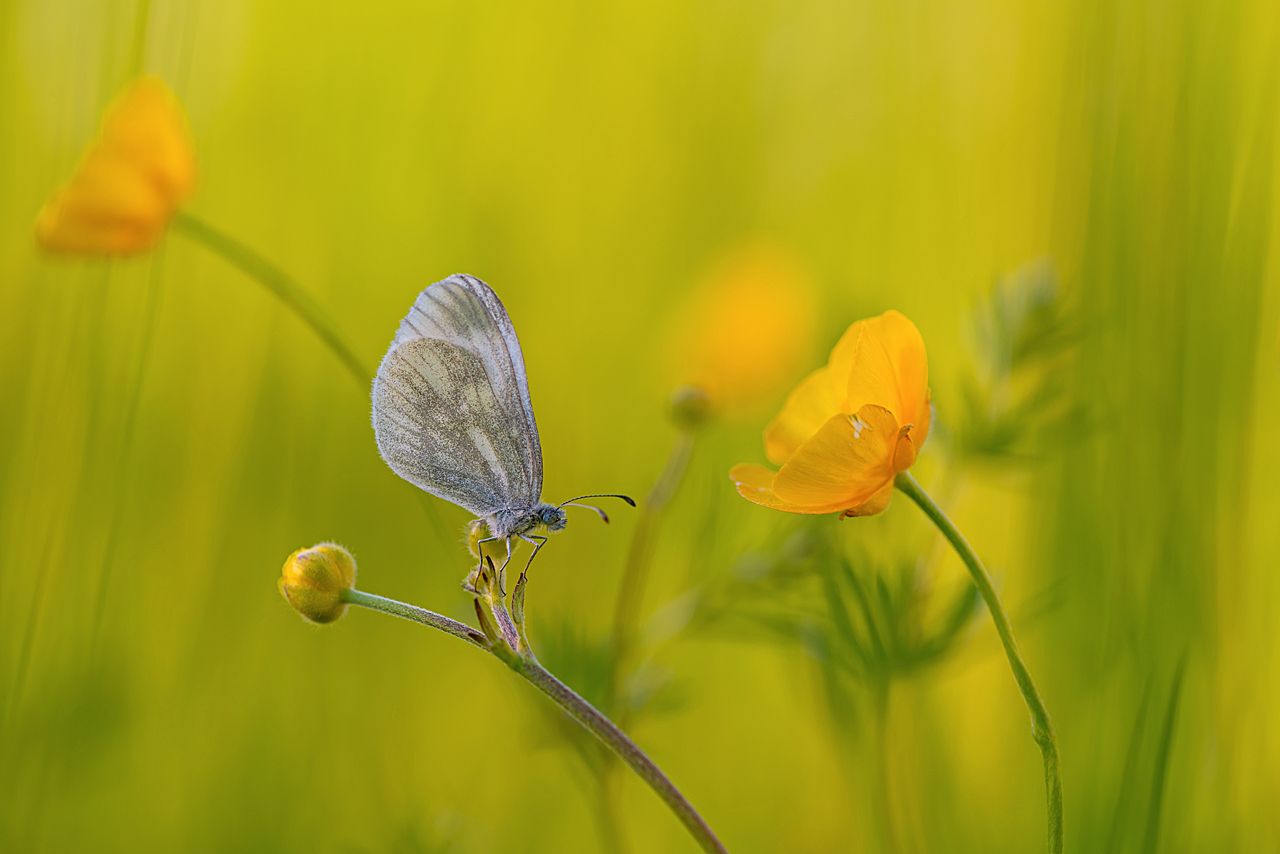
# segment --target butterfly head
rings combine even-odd
[[[558,532],[564,530],[567,524],[567,512],[561,507],[542,502],[534,508],[533,512],[539,525],[544,526],[549,532]]]

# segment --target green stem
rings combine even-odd
[[[663,470],[641,504],[640,513],[628,550],[614,611],[611,666],[606,694],[607,700],[606,708],[615,709],[620,680],[629,662],[638,629],[639,613],[648,579],[653,540],[660,515],[682,481],[693,449],[694,433],[689,429],[682,429],[674,442]]]
[[[1033,735],[1042,752],[1047,796],[1048,850],[1053,854],[1060,854],[1063,850],[1063,805],[1059,753],[1055,735],[1049,715],[1018,648],[1008,616],[994,588],[989,575],[976,553],[958,529],[908,472],[902,472],[896,476],[895,486],[917,504],[952,545],[966,566],[991,615],[1020,691],[1031,715],[1033,726]]]
[[[155,328],[161,297],[166,249],[162,244],[152,256],[148,279],[148,291],[141,336],[141,348],[130,383],[126,404],[121,443],[115,470],[115,482],[121,484],[114,503],[107,532],[90,636],[90,645],[95,646],[99,640],[121,535],[127,494],[125,486],[129,464],[132,456],[144,382],[148,369],[155,337]]]
[[[678,789],[637,745],[611,721],[580,696],[535,662],[525,659],[517,659],[510,665],[514,670],[549,697],[566,712],[607,746],[651,787],[684,825],[704,851],[714,854],[728,854],[727,850],[704,820]]]
[[[899,850],[894,823],[889,776],[889,718],[890,680],[886,677],[878,677],[873,688],[873,701],[875,705],[875,718],[876,786],[880,802],[878,811],[882,822],[882,848],[889,854],[896,854]]]
[[[595,791],[597,805],[594,812],[599,828],[603,850],[608,854],[628,854],[630,849],[623,831],[616,790],[614,785],[615,775],[605,774],[598,776]]]
[[[465,640],[495,655],[511,669],[541,691],[577,722],[595,736],[634,770],[668,806],[703,849],[711,854],[728,854],[727,850],[701,816],[678,789],[651,759],[617,726],[589,703],[532,659],[513,654],[500,654],[482,634],[459,622],[427,610],[386,598],[351,589],[343,592],[343,601],[430,626]]]
[[[1169,760],[1175,732],[1181,688],[1185,671],[1186,657],[1185,652],[1175,673],[1171,689],[1154,768],[1145,837],[1144,853],[1153,854],[1157,851],[1165,786]]]
[[[131,46],[129,64],[129,73],[131,78],[141,74],[145,60],[145,52],[149,22],[150,0],[139,0],[135,14],[134,31]]]
[[[457,637],[487,651],[491,651],[489,644],[483,634],[460,622],[431,611],[383,597],[353,589],[346,589],[340,597],[344,603],[353,604],[432,627]]]
[[[172,220],[173,226],[216,253],[267,288],[318,335],[349,371],[363,391],[369,391],[372,373],[345,340],[337,325],[320,305],[291,277],[255,251],[230,236],[186,212],[179,211]]]

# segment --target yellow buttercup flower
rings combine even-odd
[[[54,193],[36,218],[36,239],[45,250],[61,254],[96,255],[126,255],[146,250],[157,244],[175,211],[194,189],[196,177],[195,157],[183,110],[177,98],[158,78],[146,76],[135,81],[107,108],[99,134],[89,145],[70,181]]]
[[[792,393],[782,411],[765,430],[766,454],[781,469],[775,473],[759,465],[738,465],[729,473],[741,495],[754,503],[791,513],[820,514],[839,512],[846,516],[871,515],[883,511],[890,501],[895,476],[911,467],[929,431],[930,410],[926,351],[920,334],[912,322],[896,311],[852,324],[834,348],[827,365],[811,374]]]
[[[705,390],[711,408],[722,413],[740,414],[770,400],[808,359],[817,315],[811,281],[798,261],[784,248],[755,241],[735,248],[720,257],[697,284],[680,315],[673,350],[677,382]]]

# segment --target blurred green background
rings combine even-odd
[[[279,263],[335,315],[371,370],[420,289],[457,270],[481,276],[501,294],[521,335],[546,459],[546,497],[650,489],[678,435],[666,412],[671,387],[697,377],[698,340],[753,377],[697,435],[685,480],[651,530],[652,565],[631,686],[659,686],[620,717],[735,851],[1042,851],[1045,809],[1038,751],[987,614],[973,610],[960,564],[901,496],[881,518],[802,520],[752,506],[732,493],[729,465],[764,459],[759,430],[850,322],[895,307],[916,321],[929,347],[937,428],[915,473],[946,505],[992,569],[1057,728],[1063,756],[1068,851],[1280,851],[1280,290],[1273,258],[1279,7],[1269,0],[1093,0],[1072,4],[978,0],[732,3],[332,3],[153,0],[144,19],[143,68],[164,78],[187,107],[202,173],[190,210]],[[128,82],[139,9],[132,1],[8,0],[0,4],[0,843],[3,851],[694,851],[692,840],[637,778],[615,772],[605,799],[591,757],[531,690],[474,649],[426,629],[361,611],[322,631],[303,624],[274,590],[280,563],[295,548],[334,538],[356,552],[362,588],[466,619],[464,511],[417,495],[378,459],[365,396],[311,333],[255,282],[183,234],[132,260],[44,259],[31,238],[35,212],[72,170],[107,101]],[[613,507],[610,527],[582,514],[542,552],[529,591],[533,643],[552,668],[589,695],[607,652],[619,580],[639,514]],[[733,262],[764,247],[778,262],[780,303],[801,305],[790,333],[716,321],[734,312]],[[873,630],[892,641],[873,667],[843,667],[840,643],[866,649]],[[622,842],[601,832],[609,799]]]

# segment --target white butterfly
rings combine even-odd
[[[380,454],[394,472],[423,490],[465,508],[484,522],[491,536],[479,542],[506,541],[504,568],[510,560],[515,537],[535,546],[529,564],[548,538],[532,532],[542,528],[555,533],[567,527],[566,506],[590,507],[608,521],[601,509],[574,503],[581,498],[618,497],[635,506],[630,498],[620,495],[586,495],[555,506],[541,500],[543,469],[541,449],[520,344],[504,306],[490,287],[475,277],[457,274],[425,288],[402,323],[377,372],[373,388],[373,424]]]

